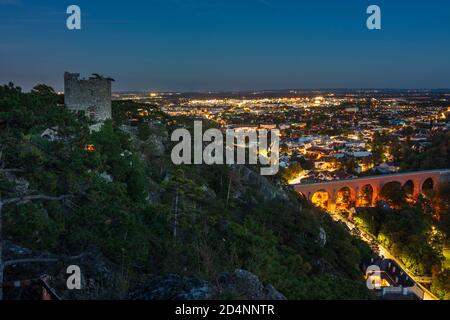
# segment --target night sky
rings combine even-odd
[[[85,77],[94,72],[115,77],[114,90],[141,90],[188,91],[311,88],[450,88],[450,0],[409,1],[405,0],[317,0],[313,1],[253,0],[178,0],[122,1],[0,0],[0,85],[11,81],[27,90],[38,83],[46,83],[62,91],[64,71],[79,72]],[[66,27],[66,7],[71,4],[80,5],[82,14],[82,31],[69,31]],[[366,29],[366,10],[369,4],[378,4],[382,11],[382,30],[373,31]]]

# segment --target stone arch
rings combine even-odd
[[[310,199],[313,204],[318,207],[323,209],[327,209],[329,206],[332,200],[331,195],[327,190],[323,189],[319,189],[311,193],[311,195]]]
[[[427,178],[421,183],[421,193],[425,194],[425,195],[431,191],[435,190],[436,188],[436,184],[433,178],[431,177]]]
[[[372,184],[368,183],[368,184],[363,185],[360,189],[357,196],[357,206],[367,207],[369,206],[373,206],[375,201],[376,201],[376,189]]]
[[[356,197],[354,189],[348,186],[344,186],[340,188],[335,192],[335,195],[334,202],[336,210],[347,210],[354,206]]]
[[[389,180],[391,181],[387,181],[381,186],[379,194],[381,199],[387,202],[390,206],[395,207],[397,207],[401,205],[401,204],[404,200],[402,196],[403,187],[401,182],[400,182],[396,180]]]
[[[409,179],[404,183],[402,187],[406,194],[409,199],[413,199],[415,195],[415,191],[417,182],[411,179]]]

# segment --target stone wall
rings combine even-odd
[[[94,77],[87,79],[80,79],[78,73],[70,73],[66,72],[64,76],[64,96],[66,106],[69,110],[78,111],[84,111],[88,117],[95,121],[102,121],[111,117],[111,84],[112,78]]]

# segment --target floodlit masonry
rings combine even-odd
[[[361,206],[361,191],[368,185],[372,191],[371,202],[368,206],[374,206],[380,198],[381,191],[386,184],[393,182],[399,183],[403,186],[408,183],[413,185],[412,197],[415,199],[423,192],[425,183],[431,186],[434,190],[438,190],[442,183],[450,181],[450,169],[445,169],[441,170],[433,170],[403,173],[375,176],[360,178],[312,183],[299,184],[293,185],[295,191],[301,194],[307,199],[311,201],[315,193],[322,192],[327,194],[327,202],[326,209],[329,211],[334,211],[336,207],[336,200],[338,193],[344,189],[350,191],[350,200],[355,203],[355,206]]]

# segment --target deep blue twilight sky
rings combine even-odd
[[[79,72],[86,77],[94,72],[111,76],[116,79],[113,90],[174,90],[187,91],[307,88],[450,88],[450,1],[446,0],[291,0],[151,0],[143,1],[71,0],[0,0],[0,85],[11,81],[27,90],[37,83],[46,83],[62,91],[64,71]],[[71,4],[80,5],[82,13],[82,31],[70,31],[66,29],[66,7]],[[378,4],[382,11],[382,31],[371,31],[366,28],[366,10],[369,4]]]

